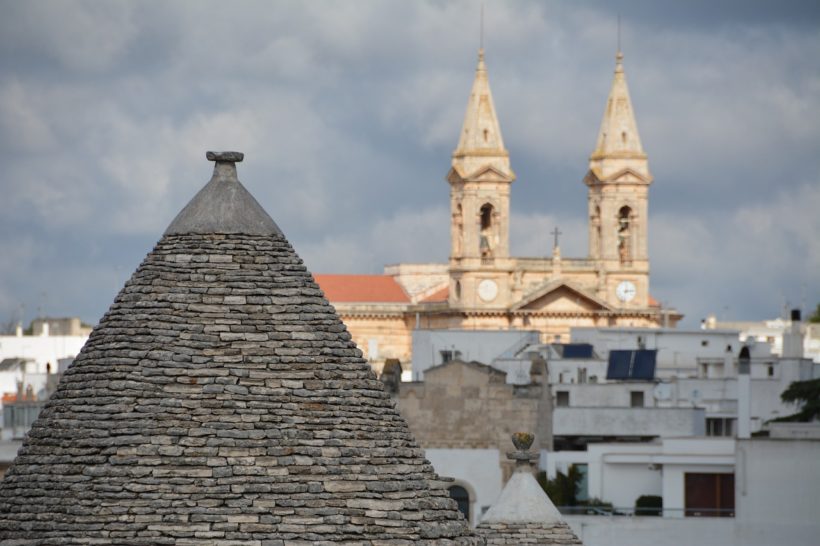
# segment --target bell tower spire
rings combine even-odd
[[[463,177],[468,176],[483,166],[492,166],[507,175],[511,175],[508,152],[505,148],[490,88],[483,47],[478,51],[478,62],[458,144],[452,156],[452,167]]]
[[[623,62],[624,56],[620,49],[616,55],[616,62],[613,80],[596,142],[595,148],[590,157],[590,169],[600,177],[607,177],[627,167],[646,178],[652,180],[648,170],[647,157],[642,146],[627,84]]]
[[[599,296],[619,307],[646,307],[648,303],[649,268],[647,244],[648,218],[648,188],[653,179],[648,167],[648,161],[641,142],[624,70],[624,56],[619,47],[616,56],[614,75],[594,149],[589,159],[589,170],[583,182],[588,186],[589,228],[589,256],[599,263]]]
[[[446,177],[450,185],[451,208],[450,305],[483,306],[503,305],[508,299],[508,284],[500,271],[509,266],[509,216],[510,184],[516,178],[510,166],[509,154],[504,144],[490,86],[483,48],[479,48],[478,61],[462,127],[457,146],[452,155],[451,169]],[[483,282],[484,287],[481,298],[477,294],[477,286]]]

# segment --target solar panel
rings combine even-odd
[[[591,344],[581,343],[571,343],[569,344],[564,344],[562,356],[566,359],[588,359],[593,358],[593,347]]]
[[[638,380],[653,380],[656,364],[656,358],[657,350],[642,350],[610,350],[607,372],[607,379]]]

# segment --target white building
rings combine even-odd
[[[791,311],[789,319],[780,318],[758,321],[718,321],[715,315],[711,315],[703,321],[702,326],[704,330],[726,329],[737,330],[740,334],[741,341],[754,340],[767,343],[771,346],[773,354],[780,356],[784,355],[784,334],[787,338],[786,345],[788,344],[788,337],[795,325],[799,330],[799,334],[802,341],[802,350],[804,356],[820,364],[820,323],[814,323],[802,322],[799,310],[795,309]],[[789,346],[786,350],[788,355]]]
[[[22,438],[42,408],[51,391],[55,388],[60,376],[71,363],[82,348],[88,338],[88,334],[83,330],[79,335],[49,335],[54,330],[52,326],[58,326],[64,331],[75,330],[79,320],[61,319],[38,319],[33,325],[33,330],[39,332],[38,335],[24,335],[19,326],[15,335],[0,336],[0,413],[2,413],[2,429],[0,429],[0,441]],[[0,468],[5,463],[0,457]]]

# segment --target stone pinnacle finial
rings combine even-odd
[[[512,434],[511,438],[516,451],[507,453],[507,457],[516,462],[516,469],[525,468],[529,468],[531,464],[539,455],[534,452],[528,451],[534,440],[534,434],[526,432],[517,432]]]
[[[217,152],[211,151],[207,151],[206,156],[207,160],[211,161],[220,162],[230,162],[234,163],[238,162],[242,162],[244,158],[244,153],[240,152],[232,151]]]
[[[620,48],[616,54],[616,67],[615,72],[618,73],[622,73],[624,69],[623,68],[623,64],[624,54],[620,50]]]

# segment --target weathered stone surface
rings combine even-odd
[[[120,292],[38,418],[0,488],[0,544],[254,545],[297,544],[483,544],[469,529],[390,399],[297,255],[281,233],[199,233],[168,231]]]
[[[508,453],[508,457],[515,461],[516,467],[514,474],[505,486],[498,500],[482,517],[475,531],[487,539],[487,544],[535,544],[549,546],[558,546],[583,545],[563,519],[560,513],[535,479],[532,473],[531,461],[538,459],[537,452],[526,452],[535,437],[530,433],[518,432],[512,435],[512,439],[519,451]]]

